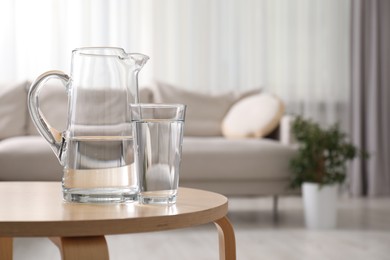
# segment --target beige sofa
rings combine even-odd
[[[226,137],[223,127],[226,123],[227,116],[233,109],[234,105],[245,100],[259,95],[258,91],[242,93],[228,93],[216,96],[193,93],[162,84],[147,88],[142,88],[140,92],[140,98],[142,102],[150,102],[183,103],[187,104],[187,116],[185,125],[180,182],[180,186],[199,188],[214,191],[230,196],[253,196],[266,195],[275,197],[286,192],[290,174],[288,168],[289,160],[296,152],[290,144],[289,130],[290,120],[288,116],[280,116],[268,132],[259,135],[267,134],[267,138],[252,138],[258,134],[249,133],[250,138]],[[0,86],[0,181],[61,181],[62,168],[46,142],[37,132],[29,117],[26,101],[29,81],[14,85]],[[62,86],[53,86],[41,94],[41,108],[48,121],[58,129],[65,129],[65,124],[67,97]],[[229,122],[233,129],[236,123]],[[248,119],[246,121],[256,121],[256,116],[254,120]]]

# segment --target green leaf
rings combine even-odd
[[[303,182],[315,182],[322,185],[327,184],[340,183],[344,182],[346,173],[346,163],[351,160],[359,156],[363,156],[368,159],[368,153],[364,151],[360,151],[356,146],[349,142],[345,133],[341,131],[338,124],[334,124],[327,129],[323,128],[317,123],[309,119],[298,116],[292,124],[292,134],[299,144],[298,153],[290,162],[290,168],[292,173],[290,185],[293,188],[300,187]]]

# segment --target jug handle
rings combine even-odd
[[[39,93],[41,89],[49,79],[54,78],[58,78],[64,83],[64,87],[70,81],[70,77],[66,74],[61,71],[54,70],[46,72],[41,75],[34,81],[30,87],[28,94],[28,109],[33,122],[36,127],[38,131],[46,140],[50,145],[57,157],[61,164],[62,162],[62,154],[65,143],[65,140],[63,134],[49,124],[41,112],[39,105]]]

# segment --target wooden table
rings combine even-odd
[[[235,237],[233,228],[226,216],[228,208],[228,202],[227,198],[219,194],[195,189],[179,188],[176,206],[164,206],[140,205],[138,203],[118,204],[80,204],[63,202],[61,188],[61,184],[57,182],[0,182],[0,259],[12,259],[13,237],[48,237],[57,245],[61,252],[62,259],[109,259],[108,248],[104,235],[132,233],[175,229],[199,225],[214,222],[219,234],[219,245],[220,259],[236,260]]]

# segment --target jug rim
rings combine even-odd
[[[114,50],[124,53],[126,53],[123,48],[117,47],[111,47],[99,46],[95,46],[93,47],[82,47],[76,48],[72,50],[72,53],[78,53],[86,55],[100,56],[104,53],[98,54],[100,53],[93,53],[94,51],[105,50],[111,50],[116,51]],[[104,54],[109,56],[111,54]],[[111,55],[113,55],[112,53]]]
[[[150,57],[144,54],[138,52],[134,52],[128,53],[122,48],[121,47],[103,46],[93,46],[91,47],[82,47],[76,48],[72,50],[72,54],[76,54],[76,53],[80,55],[93,56],[118,57],[122,59],[124,58],[131,57],[135,55],[141,55],[143,59],[148,60]],[[116,52],[118,53],[111,53],[97,52],[100,51],[105,51],[103,50]]]

